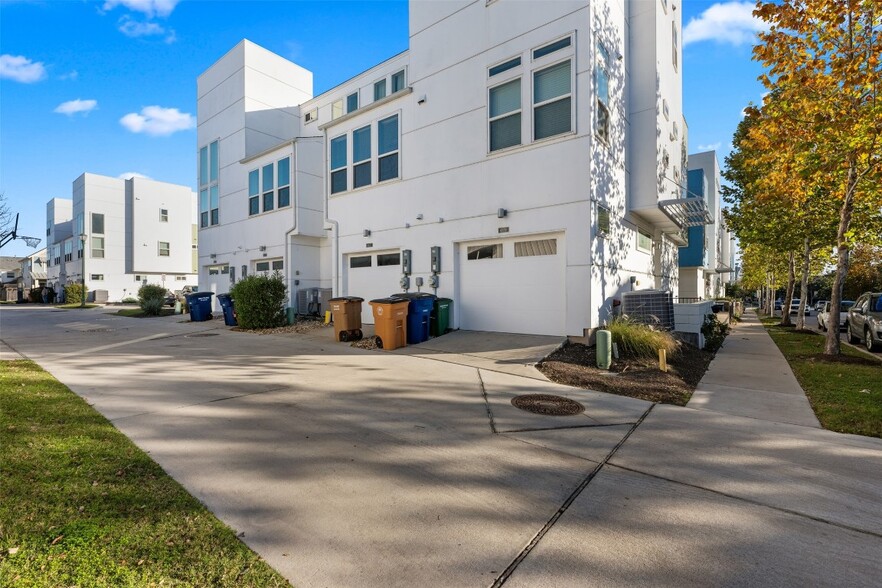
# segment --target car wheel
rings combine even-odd
[[[848,342],[852,344],[856,344],[860,342],[860,338],[855,336],[852,331],[851,323],[847,323],[846,328],[848,338]]]
[[[865,346],[868,351],[872,352],[878,347],[875,343],[868,327],[864,333],[864,340]]]

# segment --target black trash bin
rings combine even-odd
[[[212,292],[197,292],[187,295],[187,301],[190,311],[191,321],[196,322],[212,320],[211,303]]]
[[[222,294],[218,294],[217,298],[222,308],[224,315],[225,326],[237,326],[237,319],[234,310],[234,301],[229,293]]]

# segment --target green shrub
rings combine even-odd
[[[135,304],[140,303],[138,299],[134,297],[128,296],[121,301],[122,303],[131,304]]]
[[[701,329],[701,333],[705,338],[705,350],[713,352],[717,351],[722,345],[725,339],[729,329],[728,324],[720,322],[714,314],[709,314],[705,316]]]
[[[64,289],[65,293],[65,303],[70,304],[83,303],[83,285],[80,283],[73,283],[71,284],[67,284]],[[85,292],[88,292],[87,287]]]
[[[138,292],[139,304],[145,315],[152,316],[157,316],[161,313],[165,300],[166,290],[163,286],[147,284],[140,287]]]
[[[285,302],[287,298],[286,293],[286,286],[281,276],[278,272],[270,276],[258,274],[246,277],[238,281],[230,291],[233,300],[239,326],[245,329],[271,328],[285,325],[286,319]]]
[[[30,290],[28,297],[29,301],[34,303],[38,303],[42,302],[41,288],[34,288]]]
[[[620,352],[623,356],[646,359],[657,359],[659,349],[664,349],[669,357],[674,355],[679,348],[679,344],[669,332],[657,330],[649,325],[637,322],[625,317],[616,317],[606,326],[612,335],[613,342],[617,344]]]

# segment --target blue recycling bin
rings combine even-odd
[[[435,296],[430,293],[400,293],[392,295],[392,298],[405,299],[409,301],[407,320],[407,344],[415,344],[428,341],[430,332],[430,317],[434,304]]]
[[[195,322],[206,321],[212,319],[211,306],[211,302],[212,292],[198,292],[186,295],[187,301],[190,311],[191,321]]]
[[[234,301],[229,293],[225,293],[223,294],[218,294],[217,297],[218,301],[221,305],[224,316],[225,326],[236,326],[238,325],[234,310]]]

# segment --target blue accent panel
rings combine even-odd
[[[707,196],[705,176],[703,169],[696,169],[694,170],[689,170],[687,174],[687,182],[688,196],[691,197],[699,196],[703,198]]]
[[[688,227],[688,246],[679,248],[679,267],[700,267],[704,266],[705,262],[704,241],[705,242],[705,226]],[[690,171],[690,180],[693,175]]]

